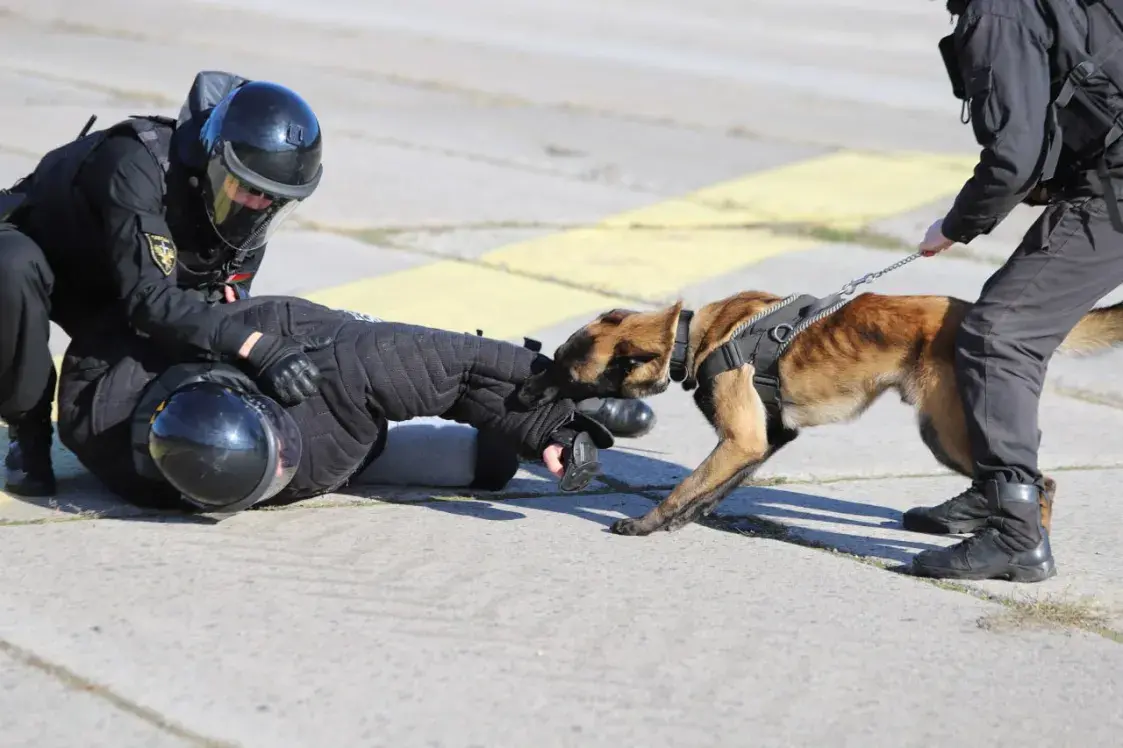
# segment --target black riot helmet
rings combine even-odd
[[[161,401],[151,419],[148,434],[148,451],[156,467],[165,479],[182,494],[185,500],[203,511],[237,512],[273,497],[290,482],[299,464],[302,448],[300,433],[292,417],[274,401],[264,396],[215,381],[197,381],[182,386]]]
[[[316,190],[322,174],[322,134],[318,119],[308,104],[295,92],[278,84],[262,81],[250,81],[235,87],[214,106],[199,130],[199,142],[206,164],[200,164],[199,189],[207,219],[223,243],[234,251],[215,253],[207,257],[180,256],[182,263],[194,272],[207,272],[233,258],[235,269],[249,253],[263,246],[298,205]]]

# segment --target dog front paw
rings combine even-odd
[[[646,529],[641,519],[627,518],[615,521],[610,527],[610,531],[615,534],[629,536],[641,536],[649,534],[651,531]]]

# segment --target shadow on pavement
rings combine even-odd
[[[706,525],[717,529],[767,537],[774,540],[801,545],[825,545],[849,553],[905,564],[919,551],[942,547],[925,541],[926,537],[905,531],[901,524],[901,513],[896,509],[778,488],[750,486],[738,489],[717,508]],[[686,475],[690,468],[653,457],[620,450],[602,453],[602,460],[611,484],[596,493],[520,495],[516,498],[504,498],[504,494],[477,493],[475,499],[455,498],[418,502],[419,507],[480,519],[507,521],[525,517],[515,507],[573,515],[601,524],[606,530],[620,516],[638,517],[650,509],[674,486],[624,485],[612,475],[667,475],[671,469]],[[876,529],[893,538],[809,528],[800,523]],[[506,495],[519,493],[520,484],[541,493],[541,481],[517,480],[511,483]],[[523,465],[524,469],[548,481],[553,479],[542,465]],[[779,523],[784,529],[770,527],[768,523]]]
[[[523,510],[559,512],[601,525],[606,533],[616,518],[640,516],[651,509],[692,467],[654,457],[652,453],[615,449],[602,452],[606,481],[592,483],[586,491],[566,495],[552,489],[554,479],[542,465],[524,464],[522,468],[536,478],[516,478],[500,493],[460,489],[369,485],[344,488],[338,494],[352,498],[415,506],[469,518],[493,521],[512,521],[527,517]],[[916,551],[935,547],[902,530],[899,510],[778,488],[749,486],[736,490],[712,514],[723,529],[735,530],[741,521],[750,534],[756,534],[762,524],[779,523],[789,531],[763,534],[780,542],[827,545],[846,552],[906,563]],[[56,445],[55,458],[60,490],[56,496],[43,498],[12,496],[12,500],[60,514],[141,522],[215,524],[222,522],[223,515],[205,515],[133,505],[114,496],[83,468],[69,452]],[[809,523],[826,523],[836,526],[896,531],[903,537],[878,537],[800,526]],[[7,428],[0,424],[0,450],[6,452]],[[271,502],[268,507],[300,506],[302,502]],[[641,476],[655,476],[658,480],[644,481]]]
[[[61,446],[56,437],[52,452],[57,485],[56,495],[48,497],[27,497],[8,494],[13,502],[39,508],[59,514],[80,517],[112,519],[159,523],[217,524],[220,518],[203,515],[193,515],[185,512],[134,505],[119,498],[108,490],[79,463],[75,455]],[[41,514],[13,518],[0,513],[0,524],[41,521],[45,518]],[[0,455],[6,455],[8,448],[8,426],[0,422]],[[0,465],[0,475],[6,475],[7,470]]]

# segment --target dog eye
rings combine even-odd
[[[629,371],[643,364],[651,361],[657,358],[657,354],[651,353],[639,353],[634,355],[624,356],[619,356],[612,359],[609,367]]]

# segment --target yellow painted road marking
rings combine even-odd
[[[598,228],[569,231],[542,239],[504,247],[482,256],[479,262],[517,272],[544,275],[555,271],[569,282],[611,294],[655,300],[666,299],[687,286],[720,276],[777,255],[822,245],[821,240],[779,235],[763,230],[716,230],[666,229],[655,231],[623,231]],[[551,324],[591,310],[562,306],[553,309]],[[612,307],[602,298],[590,309],[604,311]],[[557,299],[556,304],[572,304],[570,299]]]
[[[976,158],[910,153],[892,154],[843,151],[822,157],[798,162],[713,186],[694,193],[693,198],[711,204],[728,204],[746,220],[785,222],[808,222],[834,229],[854,230],[880,219],[910,211],[942,197],[954,195],[971,175]],[[610,219],[616,221],[627,219],[626,215]]]
[[[456,261],[439,261],[405,270],[370,278],[305,295],[311,300],[330,306],[361,312],[388,319],[467,332],[483,329],[485,336],[504,339],[547,326],[568,315],[601,308],[612,303],[601,294],[564,287],[542,280],[525,278],[496,269]],[[558,303],[566,304],[561,309],[554,307]]]
[[[589,227],[561,232],[498,248],[479,257],[475,263],[447,260],[322,290],[308,295],[314,301],[381,317],[458,330],[482,329],[489,337],[514,338],[568,319],[630,304],[629,298],[665,299],[684,287],[738,270],[772,256],[821,246],[821,240],[779,234],[762,228],[741,228],[772,223],[809,223],[830,229],[853,230],[955,194],[972,172],[974,158],[921,154],[879,154],[844,151],[755,173],[656,204],[611,216]],[[550,277],[562,278],[568,285],[547,282]],[[518,277],[488,269],[517,271]],[[608,298],[582,289],[618,295]]]

